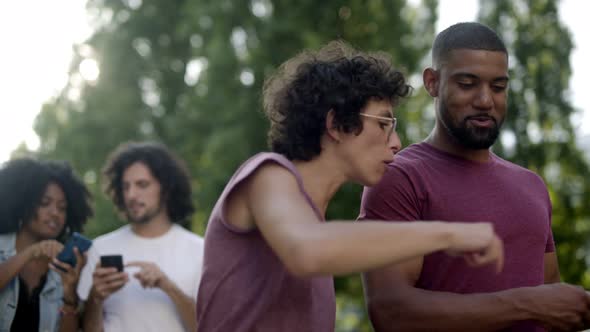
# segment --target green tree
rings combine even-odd
[[[585,248],[590,230],[590,184],[587,180],[590,175],[590,169],[582,153],[576,146],[575,133],[570,120],[574,112],[567,95],[571,71],[569,56],[573,46],[569,32],[558,18],[558,1],[542,0],[499,0],[495,1],[480,1],[479,19],[497,30],[506,42],[510,52],[510,87],[508,116],[503,128],[502,140],[493,148],[500,154],[518,164],[535,171],[543,177],[548,185],[553,206],[553,228],[563,280],[590,287],[585,260],[586,252]]]

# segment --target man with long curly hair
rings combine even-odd
[[[103,170],[106,180],[105,190],[121,213],[125,215],[129,224],[96,239],[88,255],[88,264],[83,271],[78,291],[81,298],[86,300],[86,308],[83,323],[85,331],[193,331],[197,328],[194,317],[196,296],[201,274],[203,247],[202,238],[184,229],[179,225],[185,225],[194,211],[191,199],[191,187],[188,173],[182,162],[160,143],[128,143],[122,145],[112,153]],[[112,267],[100,266],[100,255],[121,255],[125,263],[124,272]]]

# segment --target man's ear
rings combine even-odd
[[[325,122],[327,135],[336,142],[340,142],[340,137],[341,133],[339,129],[336,127],[334,119],[335,115],[335,113],[333,109],[332,109],[327,113]]]
[[[423,83],[425,88],[431,97],[438,97],[439,80],[439,76],[440,72],[430,67],[426,68],[423,72]]]

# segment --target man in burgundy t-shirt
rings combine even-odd
[[[382,182],[377,186],[364,191],[360,219],[404,221],[423,220],[458,221],[493,221],[496,232],[504,240],[505,262],[503,272],[496,274],[493,267],[472,268],[468,266],[462,258],[449,256],[443,253],[436,253],[424,257],[415,287],[433,291],[463,293],[493,292],[517,287],[536,286],[544,283],[544,255],[555,251],[550,225],[551,217],[551,204],[543,181],[534,173],[491,154],[488,162],[478,162],[462,159],[437,149],[427,143],[420,143],[408,147],[398,154],[395,162],[391,164]]]
[[[492,222],[505,247],[504,270],[498,274],[488,267],[472,268],[462,259],[437,253],[366,273],[363,277],[369,313],[376,331],[542,331],[549,329],[572,330],[584,328],[583,320],[589,323],[590,298],[582,289],[561,283],[551,228],[551,204],[547,190],[541,178],[532,172],[498,157],[488,149],[496,140],[507,112],[508,55],[504,44],[493,30],[479,23],[459,23],[448,28],[437,36],[433,45],[432,67],[425,69],[423,76],[425,89],[434,98],[436,114],[435,127],[423,143],[411,145],[398,154],[379,185],[364,190],[359,220],[411,221],[418,220]]]
[[[427,143],[412,145],[400,152],[395,162],[391,164],[381,184],[365,191],[361,215],[361,219],[397,220],[402,221],[425,220],[458,221],[487,221],[492,222],[498,235],[504,240],[505,260],[503,272],[496,274],[493,267],[471,268],[461,258],[449,256],[443,253],[435,253],[424,258],[421,274],[416,284],[418,288],[459,293],[490,292],[517,287],[536,286],[544,283],[544,255],[555,251],[550,225],[551,217],[551,204],[543,181],[534,173],[491,154],[488,162],[481,163],[459,158],[436,149]]]

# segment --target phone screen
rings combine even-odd
[[[121,255],[103,255],[99,257],[101,262],[101,267],[116,267],[118,272],[122,272],[123,270],[123,260]]]

